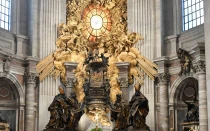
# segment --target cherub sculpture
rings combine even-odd
[[[177,55],[180,60],[181,70],[179,74],[180,75],[186,74],[190,72],[192,67],[192,62],[191,57],[189,53],[189,52],[186,51],[186,50],[179,48],[178,52],[177,50]]]

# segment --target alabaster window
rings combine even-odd
[[[9,0],[0,0],[0,27],[6,30],[10,30],[10,15],[11,5],[11,1]]]
[[[183,0],[182,6],[183,22],[183,31],[185,31],[202,24],[204,23],[204,13],[203,0]]]
[[[102,35],[107,34],[111,29],[111,19],[110,12],[102,7],[98,6],[90,5],[85,9],[83,13],[83,17],[85,24],[85,28],[84,32],[88,39],[92,41],[93,41],[98,37]]]

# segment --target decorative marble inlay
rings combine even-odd
[[[195,89],[192,87],[188,87],[184,90],[184,94],[188,97],[191,97],[195,95]]]
[[[1,87],[0,90],[0,96],[3,97],[7,97],[9,94],[9,89],[8,89],[5,87]]]
[[[24,130],[23,126],[24,122],[23,118],[24,118],[23,114],[24,116],[23,111],[24,110],[21,110],[20,115],[20,124],[19,122],[20,129],[19,127],[20,131],[23,131]]]

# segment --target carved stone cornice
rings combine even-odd
[[[158,76],[158,82],[161,83],[168,83],[168,82],[170,78],[170,77],[169,73],[159,73]]]
[[[206,71],[205,61],[199,61],[195,63],[194,62],[193,68],[196,73],[205,73]]]
[[[35,73],[27,72],[27,74],[26,72],[24,76],[25,78],[25,82],[28,83],[36,83],[37,78],[37,74]]]

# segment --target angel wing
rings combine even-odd
[[[45,78],[52,72],[54,68],[54,63],[53,65],[54,59],[53,54],[50,54],[50,55],[46,57],[37,64],[36,67],[37,72],[40,74],[40,81],[41,81]]]
[[[144,75],[144,71],[152,80],[154,80],[154,76],[157,74],[157,65],[152,62],[142,55],[140,53],[137,48],[132,47],[128,52],[123,52],[119,55],[119,59],[123,61],[124,62],[129,62],[130,64],[130,66],[129,75],[133,76],[140,84],[143,84]]]
[[[65,76],[66,70],[64,64],[66,62],[76,62],[80,63],[84,62],[85,58],[85,55],[87,51],[87,50],[86,44],[81,42],[85,38],[81,35],[82,33],[79,26],[75,26],[75,23],[70,22],[70,23],[66,24],[68,25],[61,23],[58,28],[60,33],[59,35],[60,35],[56,42],[57,47],[58,49],[51,54],[40,61],[36,66],[37,71],[40,75],[40,81],[44,80],[48,75],[52,75],[55,79],[56,78],[60,75],[61,75],[61,79],[65,82]],[[83,67],[79,66],[79,68],[82,68]],[[80,64],[79,65],[83,65],[81,64]]]

